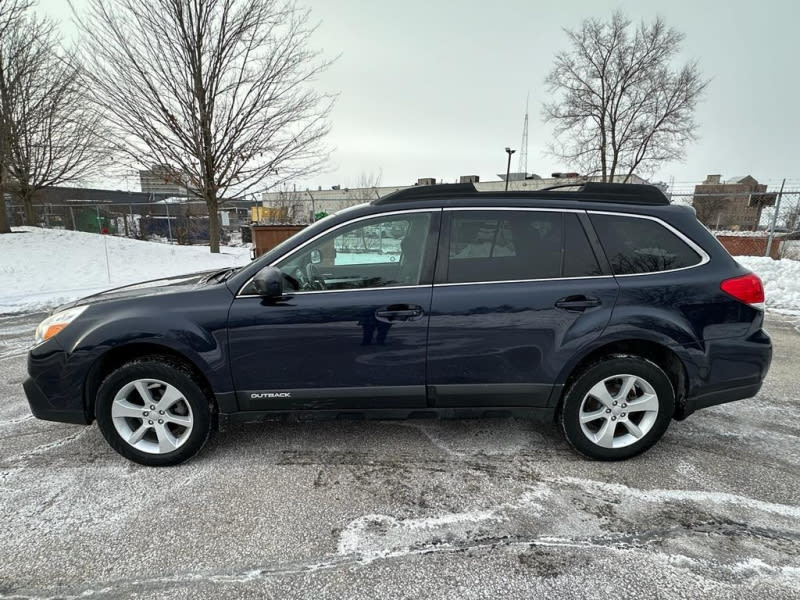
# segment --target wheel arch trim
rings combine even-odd
[[[227,412],[238,408],[227,406],[233,394],[216,393],[203,368],[209,366],[197,356],[183,348],[177,347],[166,340],[158,338],[149,338],[133,340],[107,349],[94,359],[84,380],[82,397],[84,408],[87,418],[90,422],[95,418],[96,395],[104,378],[115,369],[124,364],[138,358],[149,356],[160,356],[180,362],[187,366],[199,379],[205,392],[209,395],[217,410]]]

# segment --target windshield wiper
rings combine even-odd
[[[221,282],[225,281],[242,267],[229,267],[210,274],[204,277],[201,281],[201,283],[207,283],[213,280],[217,282]]]
[[[222,276],[218,281],[223,282],[227,280],[240,270],[241,270],[242,267],[235,267],[228,269]]]

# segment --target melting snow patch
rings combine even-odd
[[[687,501],[705,504],[728,504],[795,519],[800,518],[800,506],[797,506],[766,502],[747,497],[729,493],[683,490],[652,489],[648,490],[633,488],[620,484],[608,483],[569,477],[562,477],[551,480],[555,482],[570,484],[586,489],[590,489],[603,492],[609,492],[624,496],[631,497],[647,502],[682,501]]]
[[[340,555],[357,555],[362,562],[371,562],[376,559],[422,552],[494,539],[498,536],[498,523],[509,520],[514,511],[524,511],[527,515],[539,516],[543,508],[542,502],[551,494],[550,488],[544,485],[526,492],[515,502],[504,503],[488,509],[451,513],[429,517],[400,519],[388,515],[376,514],[364,515],[353,520],[342,530],[337,550]]]
[[[360,556],[363,562],[371,562],[375,559],[414,551],[427,546],[443,543],[456,538],[462,538],[487,521],[495,521],[503,519],[492,511],[471,511],[462,513],[455,513],[434,517],[399,520],[387,515],[374,514],[362,516],[349,523],[341,534],[338,549],[339,554],[355,554]]]

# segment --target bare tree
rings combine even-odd
[[[570,42],[570,49],[556,54],[554,67],[545,80],[555,99],[544,105],[544,120],[553,123],[556,140],[550,151],[573,168],[581,169],[585,174],[600,174],[604,181],[627,181],[634,172],[649,173],[660,163],[683,158],[685,145],[696,138],[695,108],[709,82],[702,77],[696,62],[690,62],[675,70],[672,66],[684,36],[658,18],[650,24],[642,23],[633,30],[629,18],[617,11],[608,22],[586,19],[578,30],[565,30]]]
[[[696,211],[697,219],[712,229],[718,229],[719,219],[726,206],[731,202],[731,198],[722,196],[707,196],[703,197],[694,197],[692,204]]]
[[[785,226],[788,232],[797,232],[800,228],[800,201],[790,208],[785,217]]]
[[[0,102],[0,233],[10,233],[10,227],[7,219],[5,197],[7,189],[8,155],[8,118]],[[5,50],[2,43],[6,38],[6,34],[14,30],[18,25],[22,17],[32,4],[31,0],[0,0],[0,64],[4,64],[5,56]]]
[[[26,16],[4,34],[0,44],[0,110],[3,116],[4,164],[7,173],[6,188],[14,198],[23,204],[26,225],[35,225],[38,219],[33,206],[33,196],[42,188],[76,181],[100,171],[109,158],[108,146],[104,142],[100,116],[88,104],[81,68],[71,53],[62,51],[56,29],[52,22],[32,16]]]
[[[91,72],[95,102],[107,112],[121,149],[138,165],[154,163],[169,165],[183,175],[191,193],[205,200],[208,208],[211,252],[219,252],[219,205],[225,199],[268,183],[269,187],[319,169],[328,157],[320,143],[328,130],[327,118],[333,99],[310,88],[310,81],[329,65],[308,45],[314,29],[308,25],[309,12],[298,10],[290,1],[272,0],[91,0],[88,15],[81,19],[86,57],[94,63]]]
[[[381,185],[382,177],[382,169],[379,169],[377,174],[373,172],[367,173],[362,171],[356,184],[354,189],[351,189],[350,194],[353,199],[362,202],[368,202],[379,197],[377,189]]]

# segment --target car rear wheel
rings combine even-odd
[[[566,439],[578,452],[590,458],[605,460],[621,460],[640,454],[659,440],[667,429],[674,411],[675,399],[672,385],[668,377],[658,365],[641,357],[614,355],[590,366],[579,375],[565,393],[560,419]]]
[[[194,456],[204,445],[211,432],[211,409],[209,399],[190,371],[181,365],[154,358],[149,358],[128,363],[109,374],[101,385],[97,395],[96,414],[99,428],[110,445],[123,456],[138,463],[150,466],[166,466],[179,464]]]

